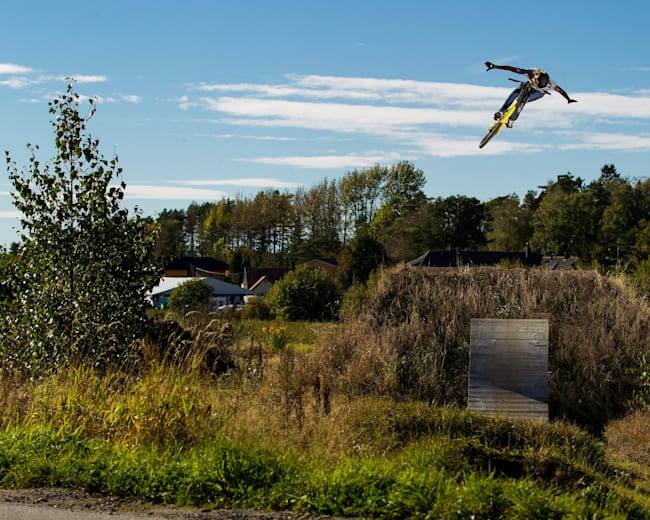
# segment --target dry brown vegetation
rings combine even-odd
[[[592,271],[557,272],[540,270],[485,268],[446,269],[402,267],[386,271],[379,277],[359,317],[320,339],[315,354],[321,377],[340,392],[349,396],[373,394],[399,396],[443,404],[466,404],[470,323],[472,318],[545,318],[549,320],[549,405],[551,418],[564,418],[600,433],[608,421],[622,416],[640,404],[645,388],[642,374],[645,369],[650,319],[650,308],[621,279],[602,276]]]

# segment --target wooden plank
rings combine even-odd
[[[468,394],[468,403],[470,410],[492,415],[498,415],[511,418],[539,419],[548,420],[548,320],[532,319],[513,320],[495,319],[472,319],[470,333],[470,372]]]

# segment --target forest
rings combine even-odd
[[[379,265],[390,265],[415,258],[428,250],[458,249],[463,250],[522,251],[527,247],[533,252],[545,255],[578,257],[580,268],[593,268],[605,273],[616,269],[643,281],[650,270],[650,179],[628,179],[611,164],[604,164],[597,179],[588,183],[568,172],[548,181],[547,186],[529,190],[522,198],[512,193],[483,202],[474,197],[460,195],[432,198],[425,195],[426,174],[411,162],[403,161],[391,166],[376,165],[366,169],[348,171],[338,180],[325,178],[308,189],[301,188],[292,192],[267,189],[251,197],[239,196],[201,204],[193,203],[185,209],[165,209],[157,217],[158,236],[155,253],[161,258],[188,256],[212,256],[228,263],[233,273],[241,272],[243,266],[290,266],[316,257],[337,259],[343,285],[363,280]]]

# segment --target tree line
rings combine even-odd
[[[451,249],[505,251],[522,251],[526,248],[544,255],[577,256],[582,266],[608,270],[618,268],[633,272],[650,271],[650,180],[632,180],[621,175],[613,164],[604,164],[597,179],[588,183],[570,173],[559,175],[540,190],[529,190],[523,198],[512,193],[483,202],[476,198],[462,195],[430,198],[424,194],[425,174],[411,162],[403,161],[391,166],[378,165],[345,173],[339,180],[324,179],[308,189],[300,188],[294,191],[264,190],[251,197],[239,196],[201,204],[193,203],[186,209],[165,209],[157,217],[158,236],[155,253],[162,258],[186,256],[212,256],[229,263],[235,272],[244,266],[292,265],[315,257],[338,258],[348,282],[361,278],[378,265],[413,259],[427,250]]]
[[[578,256],[583,265],[608,270],[614,268],[628,271],[646,283],[650,278],[650,181],[625,179],[612,164],[603,166],[598,179],[588,184],[568,173],[549,183],[539,194],[530,190],[521,201],[515,193],[484,202],[463,195],[433,198],[424,195],[425,173],[407,161],[348,172],[338,180],[325,179],[310,188],[290,191],[265,190],[252,197],[240,196],[204,204],[192,204],[185,210],[163,210],[156,219],[122,208],[125,187],[117,157],[106,159],[86,127],[96,110],[92,99],[85,115],[80,106],[80,98],[71,82],[65,93],[48,104],[54,133],[55,157],[44,163],[38,157],[39,146],[26,145],[30,153],[28,164],[19,168],[7,150],[5,155],[14,204],[21,214],[22,242],[0,257],[0,369],[43,372],[68,363],[89,362],[98,367],[139,362],[137,343],[148,327],[146,293],[160,281],[164,259],[184,255],[212,256],[227,261],[235,274],[245,266],[290,266],[315,257],[337,257],[339,264],[339,290],[364,281],[376,267],[417,257],[427,249],[480,249],[520,251],[528,244],[535,253]]]

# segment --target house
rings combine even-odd
[[[266,295],[270,290],[274,282],[265,276],[260,277],[249,289],[255,296],[262,297]]]
[[[311,269],[315,269],[326,272],[335,278],[337,272],[338,264],[335,259],[320,258],[316,258],[302,264],[301,265],[305,266]]]
[[[542,264],[542,255],[528,252],[469,251],[451,250],[443,250],[435,251],[429,250],[417,258],[408,262],[407,265],[416,266],[447,267],[474,266],[484,266],[497,265],[502,262],[508,262],[519,263],[526,266],[538,266]]]
[[[228,276],[229,265],[226,263],[211,257],[192,257],[182,256],[171,260],[167,263],[164,269],[164,275],[167,277],[188,277],[203,276],[224,279]]]
[[[158,285],[151,290],[147,297],[155,308],[166,308],[168,300],[174,289],[186,282],[192,280],[200,280],[213,288],[213,292],[210,304],[211,310],[215,310],[220,306],[229,304],[242,305],[245,303],[245,297],[254,294],[249,290],[238,286],[215,278],[207,277],[163,277]]]
[[[244,268],[243,280],[241,285],[242,287],[250,290],[255,296],[262,296],[266,295],[274,283],[280,279],[292,269],[285,267],[269,267],[267,268],[258,268],[250,269]]]

